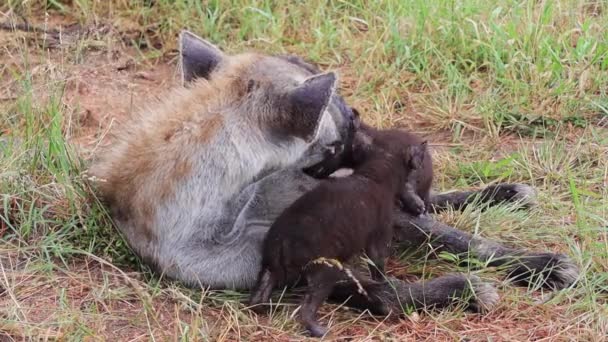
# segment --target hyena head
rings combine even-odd
[[[228,55],[212,44],[185,30],[180,37],[180,48],[182,81],[185,87],[193,87],[203,79],[212,82],[217,79],[233,79],[232,87],[236,89],[233,109],[236,114],[250,124],[249,129],[259,128],[263,138],[274,145],[288,147],[289,153],[308,174],[321,178],[327,176],[337,169],[350,149],[355,130],[353,113],[336,91],[337,77],[334,72],[321,73],[317,68],[294,56],[272,56],[252,54]]]

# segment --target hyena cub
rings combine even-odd
[[[426,214],[430,208],[430,202],[433,173],[432,158],[428,147],[428,143],[413,133],[401,130],[390,130],[380,131],[360,121],[360,114],[356,109],[352,109],[355,119],[355,124],[358,132],[354,144],[365,144],[375,136],[382,134],[389,137],[388,139],[377,139],[371,147],[381,145],[384,141],[401,146],[416,146],[410,152],[408,176],[403,186],[404,187],[398,199],[401,209],[415,216]],[[354,167],[356,164],[361,162],[362,157],[357,155],[357,151],[364,151],[363,149],[355,147],[355,151],[347,163]]]
[[[344,269],[342,265],[363,250],[377,267],[369,267],[373,280],[382,280],[384,270],[384,260],[388,256],[393,227],[392,218],[396,200],[410,170],[410,157],[419,153],[423,145],[412,145],[405,147],[397,142],[391,142],[392,135],[377,130],[370,144],[362,144],[357,152],[362,161],[351,176],[326,180],[300,198],[281,214],[271,227],[264,241],[262,267],[258,281],[250,299],[250,306],[267,302],[274,287],[294,284],[301,275],[305,278],[309,289],[303,300],[300,315],[302,322],[312,336],[323,336],[327,330],[317,322],[316,313],[320,305],[325,301],[337,282],[348,277],[356,279],[350,270]]]

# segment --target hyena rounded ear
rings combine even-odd
[[[421,168],[424,161],[427,148],[427,142],[426,140],[418,144],[412,144],[407,147],[407,152],[409,156],[409,165],[412,169],[416,169]]]
[[[182,85],[186,85],[198,78],[208,78],[211,73],[222,61],[226,56],[219,48],[209,42],[184,29],[180,34],[179,40],[180,62],[180,66],[182,77]]]
[[[288,101],[288,107],[290,110],[291,118],[296,135],[300,135],[307,140],[311,140],[315,136],[320,124],[323,114],[329,103],[335,90],[337,82],[337,75],[332,71],[327,73],[313,76],[304,81],[302,84],[289,92]]]

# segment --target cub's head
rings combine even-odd
[[[334,72],[322,73],[315,67],[294,56],[271,56],[259,54],[250,54],[228,55],[212,44],[185,30],[180,37],[180,49],[182,82],[185,87],[196,87],[202,78],[212,84],[220,84],[231,89],[228,100],[231,111],[236,114],[234,120],[241,122],[242,134],[248,134],[247,129],[254,131],[266,142],[287,153],[290,158],[285,158],[287,163],[298,162],[306,172],[315,177],[326,177],[339,167],[344,155],[350,148],[355,129],[354,117],[353,113],[336,91],[337,77]]]

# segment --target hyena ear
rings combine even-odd
[[[184,29],[180,34],[179,40],[180,60],[180,65],[182,77],[182,85],[186,85],[198,78],[208,78],[211,73],[222,61],[226,56],[219,48],[209,42]]]
[[[316,135],[321,125],[321,120],[330,101],[335,91],[337,80],[337,75],[333,72],[329,72],[322,74],[313,76],[309,78],[296,88],[290,91],[287,98],[290,115],[291,127],[294,133],[307,141],[311,141]]]
[[[416,169],[421,168],[424,162],[425,156],[427,149],[428,142],[426,140],[419,144],[415,144],[408,146],[409,158],[409,168]]]

